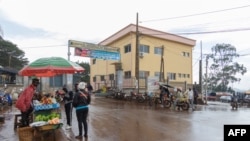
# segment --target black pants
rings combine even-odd
[[[88,130],[87,119],[89,109],[87,108],[83,108],[85,109],[80,109],[76,111],[77,120],[78,120],[79,135],[82,136],[82,124],[84,128],[84,135],[87,135],[88,134]]]
[[[27,111],[23,112],[21,112],[21,123],[23,127],[29,126],[30,118],[30,114],[32,113],[33,109],[33,107],[30,107]]]
[[[65,104],[65,111],[66,115],[67,125],[71,126],[72,110],[72,103],[69,103]]]

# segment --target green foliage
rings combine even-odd
[[[74,75],[74,77],[75,81],[81,82],[80,81],[86,82],[90,82],[90,64],[85,62],[80,62],[82,63],[75,62],[84,68],[85,69],[83,73],[81,73]]]
[[[211,73],[207,74],[208,78],[207,82],[208,84],[208,89],[215,91],[232,91],[232,89],[227,86],[231,83],[239,82],[241,79],[236,77],[237,73],[238,74],[244,75],[247,71],[246,67],[244,67],[244,65],[237,63],[239,62],[234,62],[234,59],[239,57],[239,53],[238,55],[235,47],[229,44],[216,44],[212,49],[212,53],[207,55],[206,59],[210,62],[208,63],[212,62],[209,68]]]
[[[0,65],[4,67],[10,67],[18,70],[22,68],[23,66],[28,64],[28,59],[23,57],[25,56],[25,54],[24,52],[17,47],[18,46],[12,43],[13,42],[7,41],[2,39],[1,41],[0,39]]]

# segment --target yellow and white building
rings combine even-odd
[[[164,79],[174,83],[181,83],[185,82],[188,84],[192,84],[193,80],[192,71],[192,60],[193,54],[192,52],[196,42],[195,40],[172,34],[152,29],[146,27],[138,26],[139,36],[140,55],[139,64],[139,73],[140,77],[157,76],[159,78],[160,72],[164,73]],[[105,60],[95,59],[91,59],[90,66],[91,78],[91,82],[96,89],[100,89],[103,85],[114,86],[111,82],[115,80],[116,70],[115,66],[120,64],[121,66],[123,78],[123,87],[134,87],[135,82],[136,70],[136,25],[130,24],[124,28],[99,43],[99,45],[103,45],[111,47],[116,47],[120,49],[120,54],[121,58],[120,61]],[[163,50],[163,57],[164,63],[163,68],[161,72],[161,55]]]

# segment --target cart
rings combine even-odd
[[[54,103],[50,104],[46,104],[36,105],[34,106],[33,121],[34,121],[31,125],[31,127],[33,127],[35,134],[34,132],[34,136],[37,136],[41,138],[41,141],[43,141],[47,139],[45,138],[49,136],[47,135],[52,135],[54,141],[56,140],[55,131],[63,126],[63,123],[59,122],[55,123],[50,123],[49,121],[56,118],[61,119],[60,104],[58,103]]]

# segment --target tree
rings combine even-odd
[[[83,62],[79,64],[81,66],[85,69],[81,76],[81,81],[88,82],[90,82],[90,64],[85,62],[86,63]]]
[[[74,82],[80,82],[78,81],[86,82],[90,82],[90,64],[85,62],[80,62],[82,63],[76,62],[78,64],[84,68],[85,69],[83,73],[81,73],[75,74],[73,80],[74,78]]]
[[[227,86],[231,83],[239,82],[241,79],[236,77],[237,73],[238,74],[244,75],[247,71],[246,66],[245,68],[243,64],[239,64],[238,62],[234,62],[234,59],[239,57],[239,53],[238,55],[235,47],[229,44],[216,44],[212,49],[212,53],[207,55],[207,60],[212,60],[212,63],[209,68],[210,70],[207,81],[209,89],[216,91],[224,91],[233,90]]]
[[[22,68],[23,66],[27,65],[29,61],[28,60],[27,58],[24,58],[25,54],[24,51],[20,50],[16,45],[9,41],[7,41],[3,39],[1,39],[0,42],[0,65],[4,67],[10,67],[18,70]]]

